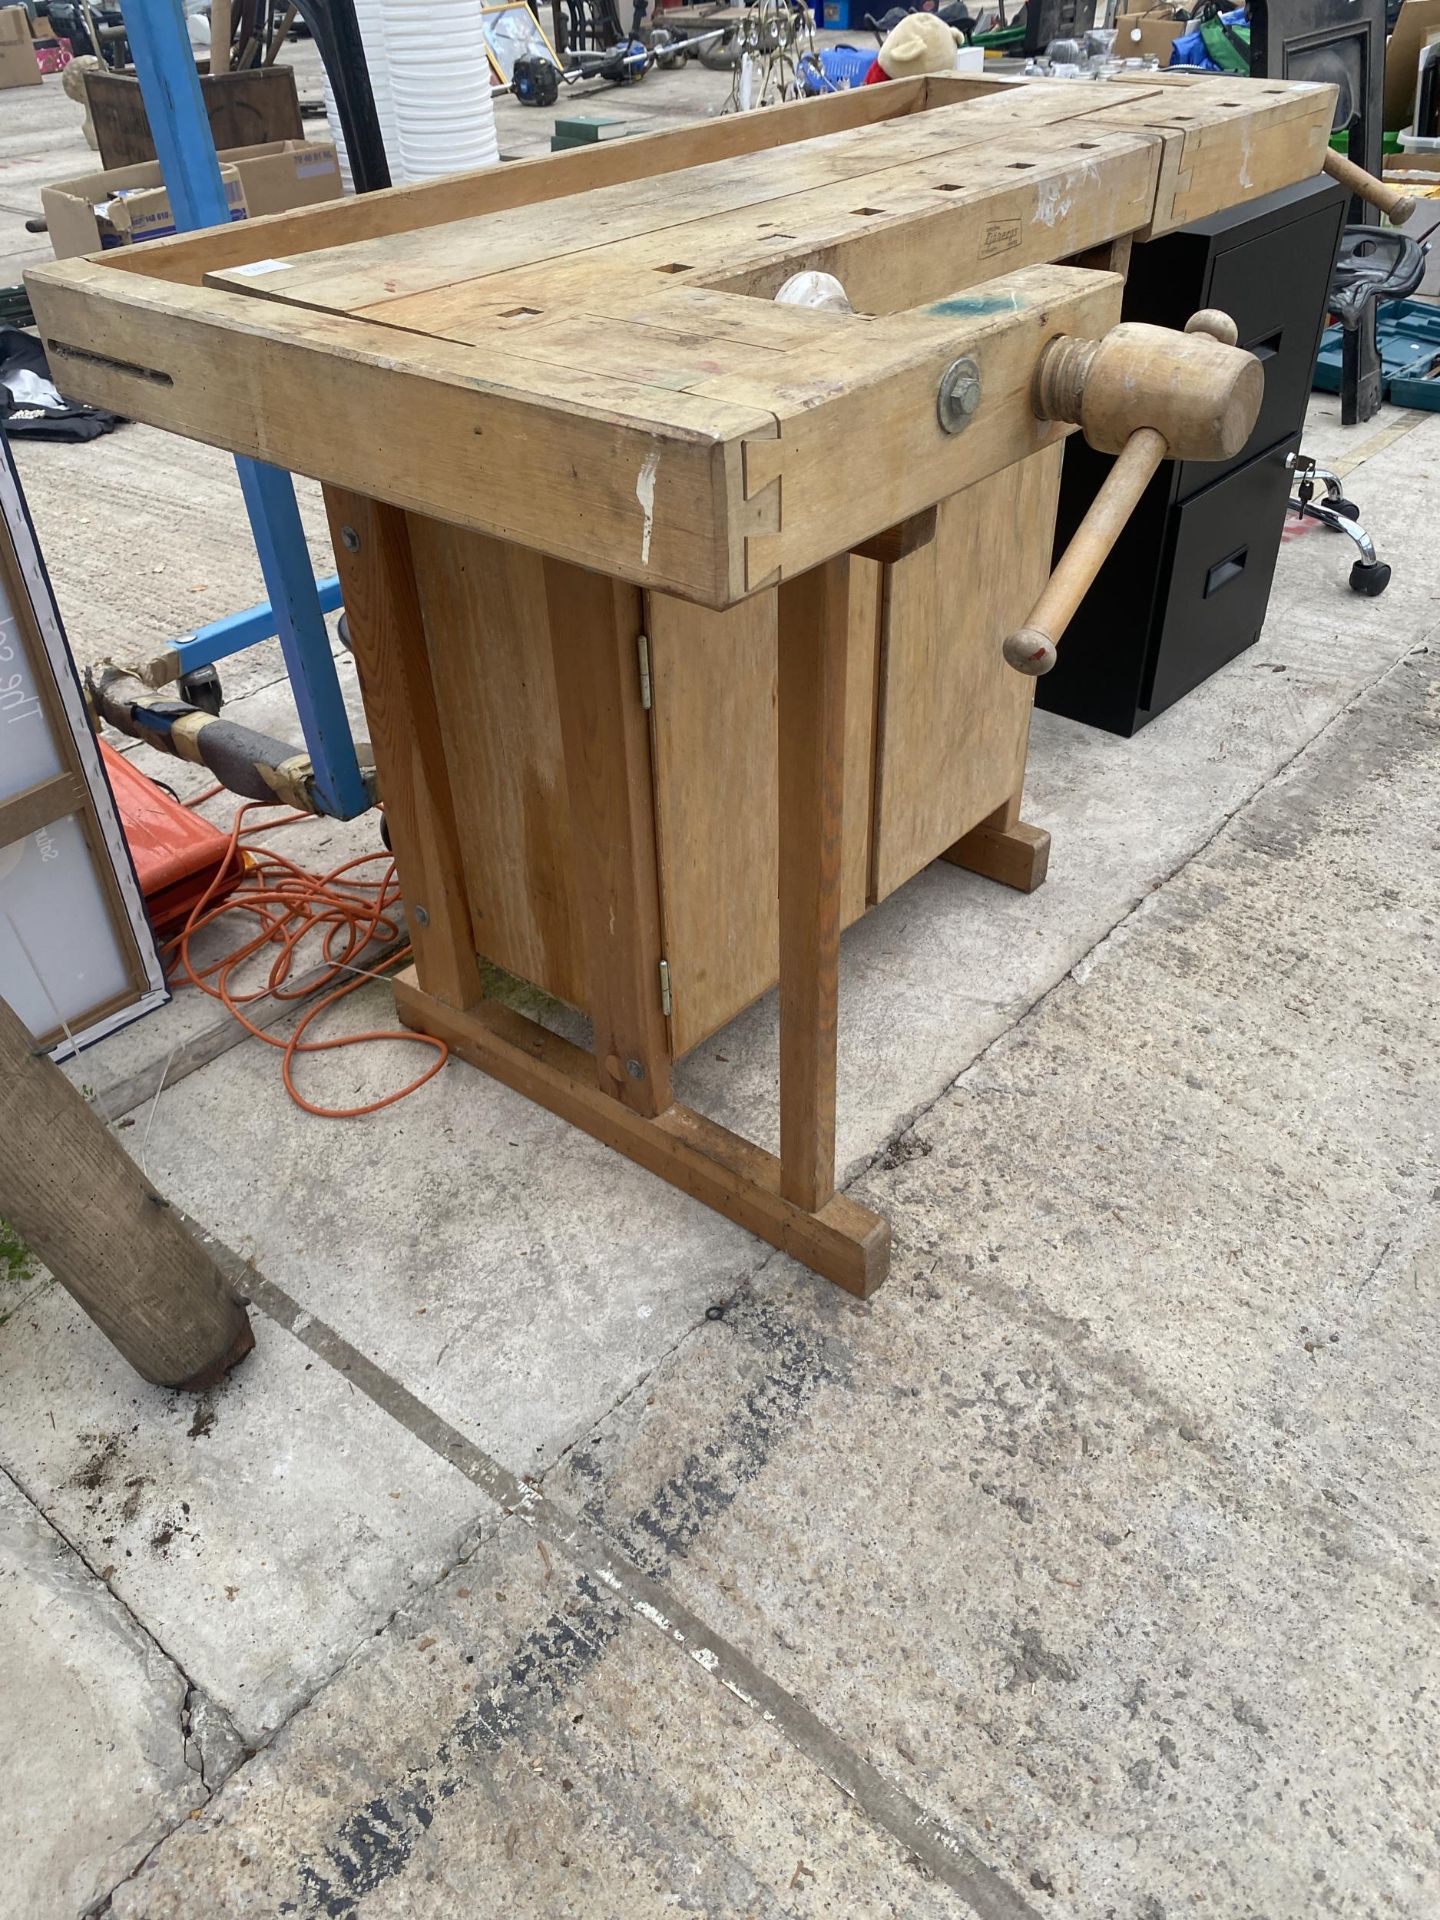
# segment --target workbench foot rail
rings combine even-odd
[[[809,1212],[781,1196],[779,1159],[677,1102],[652,1118],[636,1113],[598,1087],[594,1056],[493,1000],[457,1011],[420,990],[413,967],[395,977],[395,997],[401,1021],[413,1029],[443,1039],[462,1058],[752,1232],[851,1294],[868,1298],[888,1275],[891,1234],[887,1220],[842,1194],[833,1193],[817,1211]]]

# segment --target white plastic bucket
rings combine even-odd
[[[496,164],[499,156],[490,91],[492,80],[477,0],[382,0],[388,85],[404,179],[415,180]]]

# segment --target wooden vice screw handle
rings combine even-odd
[[[1254,357],[1235,348],[1235,323],[1216,309],[1195,315],[1183,333],[1139,323],[1122,323],[1099,341],[1063,336],[1049,342],[1038,361],[1031,403],[1038,418],[1079,423],[1090,446],[1119,456],[1023,626],[1006,637],[1002,652],[1009,666],[1032,677],[1049,671],[1056,660],[1056,645],[1163,459],[1210,460],[1234,457],[1252,433],[1263,393],[1263,368]]]
[[[1418,200],[1397,188],[1387,185],[1344,155],[1328,148],[1323,163],[1325,172],[1354,195],[1375,206],[1396,226],[1403,226],[1417,209]]]
[[[1038,677],[1056,664],[1056,645],[1145,490],[1169,450],[1164,434],[1145,426],[1131,436],[1096,495],[1023,627],[1008,635],[1002,644],[1005,661],[1022,674]]]

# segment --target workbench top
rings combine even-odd
[[[1122,241],[1167,230],[1318,171],[1329,135],[1332,88],[1221,76],[1147,76],[1098,84],[952,79],[902,82],[343,203],[31,273],[32,300],[67,390],[131,415],[713,606],[728,605],[1045,446],[1065,429],[1035,421],[1024,401],[1039,346],[1058,331],[1097,336],[1118,319]],[[965,433],[943,433],[934,420],[937,382],[960,355],[980,370],[982,403]],[[856,310],[851,316],[774,305],[775,290],[808,266],[836,273]]]

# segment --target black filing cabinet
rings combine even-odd
[[[1298,446],[1346,203],[1345,192],[1321,175],[1133,249],[1122,318],[1180,328],[1197,309],[1219,307],[1237,322],[1240,343],[1264,362],[1265,392],[1255,431],[1230,463],[1164,462],[1060,641],[1056,666],[1036,683],[1038,706],[1128,737],[1256,640],[1265,617],[1290,486],[1286,459]],[[1056,535],[1056,559],[1063,552],[1113,462],[1076,434],[1066,444]]]

